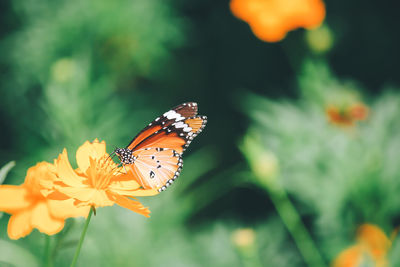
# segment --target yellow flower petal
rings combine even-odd
[[[24,209],[30,206],[31,205],[31,201],[27,198],[28,194],[28,193],[27,189],[23,186],[7,185],[0,185],[0,211],[3,211],[9,213],[13,213],[18,211],[19,210]]]
[[[147,217],[149,217],[150,211],[145,207],[138,201],[130,199],[126,197],[118,195],[114,195],[115,197],[115,202],[119,205],[123,207],[131,210],[135,212],[143,215]]]
[[[149,209],[145,208],[137,201],[126,198],[136,196],[151,196],[159,193],[157,189],[144,190],[131,174],[121,174],[114,161],[107,156],[105,141],[99,143],[97,139],[92,143],[86,142],[77,150],[77,160],[79,167],[77,170],[73,170],[68,160],[65,149],[55,164],[55,172],[58,177],[51,190],[41,190],[47,199],[56,200],[66,200],[66,197],[70,198],[75,206],[79,207],[92,206],[98,207],[105,206],[111,206],[116,203],[122,206],[144,215],[148,217]],[[61,208],[55,208],[52,214],[56,217],[62,215]],[[69,212],[67,216],[72,216]],[[74,214],[75,211],[70,210]]]
[[[40,198],[40,190],[44,187],[42,186],[46,186],[50,187],[56,177],[54,173],[55,169],[54,165],[47,162],[39,162],[34,166],[29,168],[24,182],[24,185],[28,187],[31,194],[34,194],[39,196]]]
[[[81,216],[86,218],[89,212],[90,208],[89,206],[85,207],[77,207],[74,205],[74,201],[73,199],[70,199],[66,200],[48,200],[47,202],[50,212],[51,215],[56,218],[62,219],[66,219],[72,217],[77,217]]]
[[[107,194],[105,190],[94,190],[94,192],[92,196],[90,201],[88,201],[88,203],[93,204],[97,207],[106,206],[110,206],[114,205],[114,201],[110,199],[109,195]]]
[[[54,188],[51,190],[41,190],[41,192],[46,199],[51,200],[66,200],[70,199],[70,197],[58,191],[55,191]]]
[[[115,190],[135,190],[140,188],[141,187],[138,182],[137,182],[134,180],[129,180],[125,181],[114,181],[110,183],[109,188],[114,191]]]
[[[78,149],[76,155],[77,163],[80,170],[84,173],[86,173],[86,170],[89,168],[90,164],[89,158],[91,158],[95,160],[98,160],[102,158],[106,155],[106,145],[104,141],[100,142],[96,139],[92,142],[93,143],[87,141],[81,146]]]
[[[100,190],[93,188],[85,188],[63,187],[56,187],[57,190],[69,196],[82,202],[86,202],[88,206],[89,205],[95,205],[96,207],[103,206],[112,206],[114,203],[108,196],[104,190]]]
[[[130,190],[116,189],[112,189],[110,186],[110,190],[115,193],[120,195],[136,197],[134,196],[152,196],[156,195],[160,193],[157,189],[144,189]]]
[[[85,187],[82,183],[85,179],[76,174],[71,166],[69,162],[67,152],[65,148],[62,153],[59,156],[55,163],[57,171],[57,173],[61,181],[65,184],[70,186],[79,187]]]
[[[144,190],[146,189],[141,189],[141,185],[135,180],[134,179],[132,175],[128,174],[123,174],[115,177],[109,186],[109,189],[115,193],[122,195],[131,196],[151,196],[159,194],[159,191],[156,189],[152,189]]]
[[[64,225],[64,220],[55,218],[50,215],[49,209],[45,201],[42,202],[39,202],[34,208],[32,211],[31,222],[33,227],[37,228],[40,232],[50,235],[56,234],[57,233],[63,229]]]
[[[33,228],[30,222],[31,220],[31,212],[30,210],[26,210],[15,214],[11,216],[9,221],[8,224],[8,230],[7,228],[8,236],[12,239],[18,239],[27,235],[33,230]]]

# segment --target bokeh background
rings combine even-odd
[[[40,161],[51,161],[66,147],[73,163],[75,150],[87,140],[98,138],[107,142],[109,152],[128,143],[134,135],[152,120],[175,105],[188,101],[198,101],[200,114],[208,116],[208,125],[186,152],[183,171],[177,183],[159,196],[140,199],[153,212],[149,219],[117,206],[99,209],[92,221],[77,266],[331,266],[400,266],[400,242],[396,232],[400,222],[400,61],[399,50],[400,44],[398,6],[392,1],[324,1],[326,13],[321,22],[311,27],[295,29],[278,41],[265,41],[257,37],[247,23],[231,9],[230,1],[154,0],[79,1],[75,0],[6,0],[0,2],[0,165],[5,166],[0,173],[4,184],[21,184],[28,168]],[[0,266],[45,266],[44,252],[45,236],[36,230],[25,238],[13,242],[7,235],[8,214],[0,214]],[[53,250],[50,265],[69,267],[84,221],[70,218],[62,233],[51,238]],[[267,18],[274,12],[260,8],[252,15]],[[282,0],[281,4],[289,10],[297,1]]]

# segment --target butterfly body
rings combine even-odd
[[[147,189],[153,188],[157,188],[160,192],[165,190],[179,175],[183,166],[182,154],[195,137],[202,131],[206,124],[207,120],[206,116],[201,116],[197,115],[197,104],[193,102],[189,102],[180,105],[166,112],[152,122],[135,137],[126,148],[118,148],[114,151],[127,170],[132,172],[142,186]]]

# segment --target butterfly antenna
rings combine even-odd
[[[114,156],[115,152],[113,150],[112,154],[111,152],[107,158],[107,160],[108,160]]]
[[[113,161],[115,156],[117,155],[115,152],[115,148],[114,151],[111,153],[109,155],[107,159],[107,161],[111,159]]]

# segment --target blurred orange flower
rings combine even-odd
[[[28,169],[26,178],[23,184],[18,186],[12,185],[0,185],[0,210],[8,213],[12,215],[8,224],[8,234],[11,239],[18,239],[27,235],[35,228],[44,233],[50,235],[55,234],[63,229],[65,219],[70,217],[87,216],[89,208],[79,208],[73,205],[73,200],[64,200],[62,201],[46,199],[41,193],[44,188],[41,182],[52,182],[55,178],[54,169],[54,165],[46,162],[42,162]]]
[[[366,120],[368,116],[369,112],[369,110],[367,106],[361,103],[357,103],[345,108],[340,108],[336,106],[328,106],[326,109],[326,113],[330,122],[337,125],[344,126],[353,126],[356,121]]]
[[[55,162],[55,171],[57,177],[52,184],[47,184],[46,188],[53,188],[49,191],[44,189],[43,193],[49,196],[48,198],[60,200],[72,198],[76,206],[91,206],[95,207],[110,206],[116,204],[148,217],[151,212],[138,201],[128,197],[141,196],[149,196],[159,194],[158,190],[154,189],[145,190],[136,182],[134,177],[128,174],[124,173],[122,167],[119,167],[114,163],[106,152],[106,145],[104,141],[100,142],[96,139],[93,143],[86,142],[77,150],[76,157],[79,168],[75,170],[70,166],[67,153],[65,149]]]
[[[333,266],[336,267],[359,267],[364,266],[367,262],[374,263],[373,267],[374,266],[379,267],[383,267],[388,266],[388,263],[386,257],[389,250],[391,246],[391,241],[380,228],[374,225],[369,224],[365,224],[359,227],[357,235],[357,244],[341,252],[335,260]]]
[[[230,4],[230,8],[233,14],[238,18],[248,23],[255,35],[260,39],[267,42],[276,42],[282,40],[289,31],[294,30],[301,27],[309,29],[316,28],[321,25],[325,17],[325,4],[320,0],[231,0]]]

